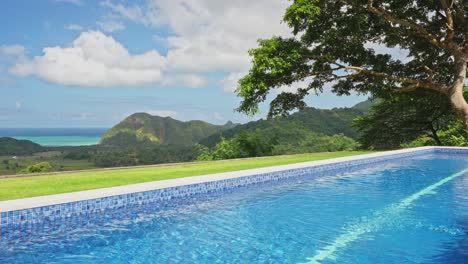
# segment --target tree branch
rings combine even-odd
[[[447,32],[445,40],[445,42],[453,42],[454,34],[454,22],[451,8],[452,9],[454,3],[453,1],[455,0],[450,0],[452,1],[450,5],[448,5],[447,0],[440,0],[441,3],[444,10],[447,21],[446,26],[447,24]]]
[[[455,12],[455,14],[461,22],[463,26],[463,34],[465,38],[464,45],[464,51],[466,56],[468,56],[468,24],[466,20],[465,13],[466,13],[465,10],[466,7],[462,6],[461,9],[456,3],[453,5]],[[465,4],[462,0],[462,5]]]
[[[428,75],[427,81],[428,80],[430,82],[434,81],[433,80],[434,75],[434,71],[432,69],[425,65],[423,68],[423,69]]]
[[[463,34],[464,32],[465,44],[464,42],[465,49],[468,49],[468,44],[467,39],[468,41],[468,26],[466,22],[465,13],[465,8],[467,7],[462,6],[462,8],[459,7],[457,3],[453,2],[453,7],[455,11],[454,15],[460,20],[462,25],[463,25],[464,30]],[[465,4],[462,0],[462,5]]]
[[[420,84],[412,84],[414,85],[410,85],[403,88],[400,88],[394,91],[398,93],[409,92],[413,91],[419,88],[421,88]]]
[[[365,68],[353,66],[345,66],[346,69],[356,70],[356,71],[360,72],[365,75],[368,75],[382,78],[384,79],[398,82],[402,84],[409,84],[404,88],[402,88],[395,90],[403,92],[416,90],[418,88],[425,88],[445,93],[449,90],[447,86],[439,84],[432,82],[431,77],[426,80],[419,80],[411,78],[406,77],[402,77],[374,71],[365,69]]]
[[[439,48],[443,49],[447,51],[453,55],[460,56],[463,54],[460,47],[453,42],[453,18],[450,11],[451,22],[446,24],[451,26],[452,30],[448,30],[448,36],[447,38],[451,41],[444,42],[438,37],[432,34],[423,27],[415,23],[405,19],[397,18],[392,15],[384,9],[379,7],[374,7],[374,0],[368,0],[367,10],[373,14],[391,23],[400,25],[408,28],[413,30],[415,34],[421,37],[428,42],[433,45]],[[356,8],[361,8],[358,6],[350,0],[339,0]]]
[[[331,82],[336,81],[340,79],[345,79],[355,77],[361,74],[358,72],[354,72],[356,73],[353,73],[345,75],[332,75],[335,77],[325,79],[324,82]]]
[[[367,7],[370,12],[392,23],[401,25],[409,28],[415,31],[415,33],[423,38],[433,45],[440,48],[444,49],[448,51],[458,53],[459,49],[455,47],[453,42],[447,43],[441,41],[441,39],[427,31],[426,29],[419,25],[413,22],[404,19],[400,19],[393,16],[382,8],[377,7],[373,6],[373,0],[368,0],[368,4]],[[453,30],[453,20],[451,17],[452,25],[452,32]],[[440,0],[443,1],[445,0]]]
[[[325,61],[338,67],[333,70],[338,70],[342,69],[349,70],[353,70],[357,72],[347,75],[341,76],[333,75],[335,77],[327,80],[333,81],[339,79],[355,77],[359,75],[365,75],[377,77],[407,85],[406,87],[395,90],[400,92],[412,91],[419,88],[425,88],[445,93],[451,88],[445,85],[433,82],[433,77],[434,73],[429,67],[425,66],[424,71],[430,76],[425,80],[420,80],[406,77],[402,77],[388,74],[371,70],[366,69],[362,67],[342,64],[330,58],[323,56],[310,55],[304,55],[304,57],[309,59]],[[310,77],[318,74],[311,73]]]

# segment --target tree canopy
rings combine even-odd
[[[456,123],[457,119],[450,106],[449,100],[433,91],[420,90],[407,93],[396,94],[390,98],[382,100],[375,105],[363,116],[357,118],[353,121],[353,125],[360,133],[359,141],[362,148],[387,149],[397,148],[404,144],[408,144],[421,137],[431,138],[435,145],[443,145],[447,144],[442,137],[443,132]],[[468,99],[468,92],[466,96]]]
[[[463,0],[419,0],[411,1],[389,0],[294,0],[285,12],[284,21],[291,27],[293,36],[289,38],[275,37],[259,41],[259,47],[250,51],[252,66],[248,74],[239,81],[239,86],[236,92],[242,99],[238,111],[250,114],[258,112],[258,104],[266,100],[270,90],[300,82],[308,84],[294,92],[282,92],[270,103],[270,116],[283,115],[295,109],[305,107],[304,98],[311,93],[322,92],[324,85],[330,85],[337,95],[347,95],[354,91],[360,93],[370,93],[373,97],[386,98],[395,93],[408,92],[419,90],[431,90],[437,92],[438,96],[448,98],[451,106],[463,119],[468,127],[468,105],[463,97],[463,86],[466,76],[468,56],[466,4]],[[408,56],[404,58],[395,58],[390,55],[376,52],[376,47],[396,48],[407,51]]]

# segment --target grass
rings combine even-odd
[[[101,171],[83,172],[54,175],[11,178],[0,179],[0,200],[7,200],[38,196],[71,192],[132,184],[153,181],[186,177],[241,170],[296,163],[308,161],[319,160],[363,154],[370,152],[359,152],[342,152],[320,153],[305,154],[286,156],[251,159],[215,162],[184,164],[168,166]]]
[[[86,170],[90,169],[94,169],[99,168],[98,166],[94,165],[94,163],[87,160],[73,160],[63,159],[56,162],[60,165],[58,166],[62,166],[62,170],[66,171],[73,170],[82,170],[86,169]]]
[[[9,175],[17,173],[12,165],[16,163],[18,166],[17,172],[31,165],[41,162],[46,161],[59,170],[63,171],[76,170],[93,169],[98,168],[94,163],[87,160],[78,160],[64,159],[61,153],[56,151],[52,151],[48,152],[44,152],[33,155],[21,156],[14,160],[11,156],[0,156],[0,175]],[[9,162],[8,169],[6,164],[2,163],[6,160]]]

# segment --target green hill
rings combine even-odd
[[[349,108],[320,109],[309,107],[290,115],[286,117],[280,117],[268,120],[263,119],[236,126],[231,129],[221,131],[200,141],[200,144],[210,147],[215,146],[222,138],[229,139],[242,132],[276,131],[279,132],[287,130],[291,131],[296,130],[307,131],[312,133],[330,136],[338,134],[342,134],[347,137],[355,139],[358,137],[358,133],[350,126],[353,119],[364,114],[374,102],[369,101],[365,101]]]
[[[364,112],[366,112],[373,106],[381,100],[379,99],[375,99],[371,100],[368,100],[361,102],[357,104],[352,107],[354,109],[360,110]]]
[[[233,123],[229,122],[224,125],[215,125],[200,121],[192,121],[184,122],[173,119],[169,117],[163,117],[155,116],[145,113],[136,113],[128,117],[108,131],[102,138],[100,143],[104,145],[126,147],[136,145],[158,145],[181,146],[191,146],[202,139],[235,126]]]
[[[136,113],[126,118],[108,131],[101,139],[101,146],[113,146],[123,148],[137,146],[142,149],[151,146],[167,149],[185,147],[191,147],[198,143],[211,148],[221,141],[221,138],[230,139],[241,133],[256,133],[260,138],[262,133],[278,139],[283,143],[287,143],[307,140],[304,138],[315,138],[320,135],[329,136],[340,134],[348,138],[357,138],[358,134],[351,126],[351,121],[358,116],[362,115],[374,103],[366,101],[349,108],[318,109],[310,107],[304,109],[286,117],[279,117],[274,119],[253,121],[246,124],[240,125],[229,122],[224,125],[215,125],[201,121],[194,121],[182,122],[169,117],[152,116],[146,113]]]
[[[0,137],[0,156],[5,155],[26,155],[43,151],[47,150],[46,149],[40,145],[28,140],[18,140],[13,138],[7,137]]]

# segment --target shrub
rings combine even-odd
[[[32,173],[40,173],[51,172],[55,171],[55,168],[47,162],[41,162],[36,164],[28,166],[27,168],[20,171],[19,173],[23,174]]]

